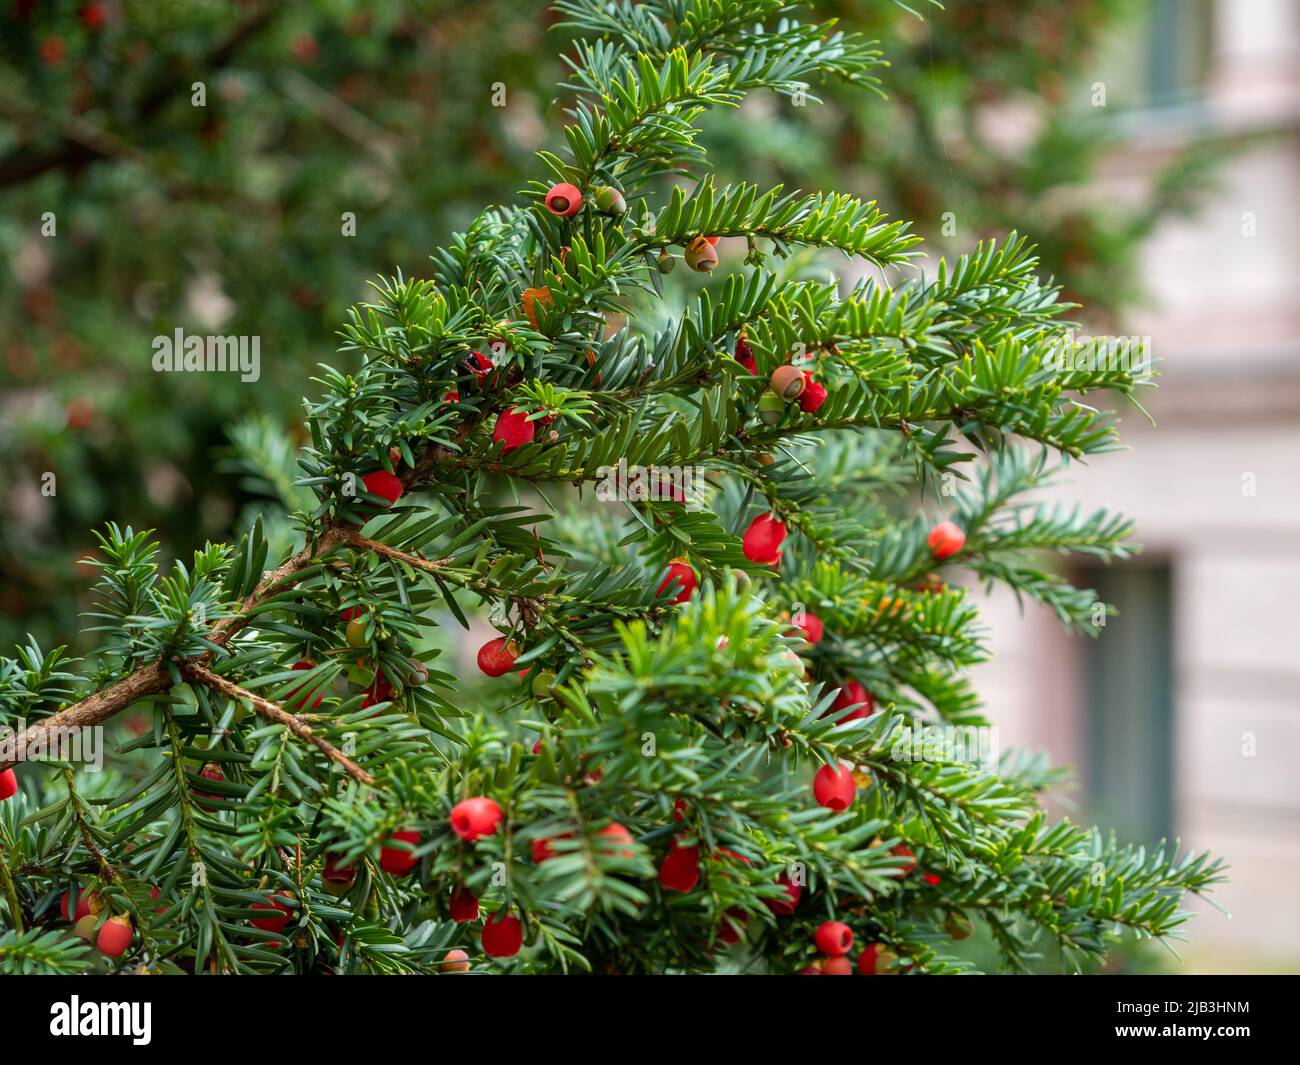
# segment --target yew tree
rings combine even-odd
[[[1021,236],[985,243],[953,262],[926,262],[908,225],[851,194],[760,187],[709,171],[696,120],[761,91],[807,103],[827,81],[874,90],[884,59],[872,42],[778,0],[560,0],[560,23],[580,36],[569,62],[567,126],[516,203],[488,208],[419,274],[384,277],[341,327],[339,350],[314,379],[289,547],[257,521],[240,537],[164,567],[151,534],[112,524],[98,535],[94,657],[75,661],[31,643],[0,662],[0,708],[12,729],[0,779],[0,971],[335,972],[955,973],[974,967],[954,944],[978,928],[1012,970],[1050,948],[1072,969],[1097,964],[1121,932],[1165,939],[1183,931],[1185,894],[1206,892],[1222,875],[1211,858],[1128,846],[1102,831],[1049,818],[1039,801],[1060,779],[1038,756],[987,753],[991,725],[967,673],[988,655],[975,593],[998,584],[1046,608],[1074,633],[1096,635],[1106,607],[1058,574],[1049,553],[1122,559],[1132,550],[1125,518],[1032,502],[1064,464],[1118,447],[1116,400],[1136,406],[1151,368],[1073,359],[1069,312]],[[105,736],[106,772],[69,757],[73,738]],[[478,633],[468,656],[455,653],[459,629]]]

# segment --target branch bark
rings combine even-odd
[[[170,674],[163,662],[155,662],[138,668],[121,680],[25,728],[14,740],[14,753],[49,742],[61,729],[93,727],[109,719],[141,699],[166,691],[170,684]],[[351,526],[329,526],[316,541],[264,576],[242,605],[241,613],[215,625],[211,635],[212,642],[224,647],[235,634],[249,623],[248,613],[318,558],[348,540],[353,530]],[[215,653],[208,651],[194,659],[181,663],[183,673],[186,664],[207,665]],[[14,766],[19,759],[0,760],[0,770]]]
[[[445,569],[449,563],[450,559],[431,560],[409,553],[355,533],[347,539],[351,545],[404,563],[416,569],[432,573],[438,573]]]
[[[311,744],[342,767],[347,774],[360,783],[370,786],[375,784],[374,778],[359,765],[326,740],[315,733],[309,724],[276,704],[237,685],[194,661],[188,661],[181,666],[182,675],[188,679],[204,685],[228,697],[243,700],[249,703],[254,711],[268,720],[283,726],[300,739]]]
[[[341,545],[349,544],[406,562],[415,568],[435,572],[446,563],[422,559],[360,535],[356,526],[332,521],[327,523],[320,537],[272,571],[265,574],[241,606],[239,614],[215,624],[209,638],[220,647],[226,647],[235,634],[251,623],[250,611],[295,579],[309,565]],[[14,740],[14,753],[49,741],[61,728],[92,727],[106,721],[141,699],[164,692],[170,685],[170,675],[164,663],[156,662],[140,667],[121,680],[27,727]],[[439,464],[444,463],[455,453],[441,445],[433,445],[402,478],[404,485],[414,488],[428,479]],[[210,651],[178,663],[183,676],[198,669],[243,693],[237,686],[206,669],[216,652]],[[293,717],[271,703],[261,699],[261,703],[286,717]],[[0,772],[17,764],[18,759],[0,761]],[[372,782],[363,769],[344,759],[355,770]],[[344,756],[326,744],[331,758]],[[461,426],[457,441],[469,432],[468,426]],[[311,730],[295,718],[296,728]],[[319,746],[323,741],[313,736],[309,741]],[[249,692],[239,697],[260,699]]]
[[[126,677],[89,697],[27,727],[13,741],[15,755],[21,754],[24,749],[42,747],[49,749],[53,739],[64,729],[93,727],[110,718],[139,700],[165,691],[170,685],[168,674],[161,661],[137,669]],[[20,759],[0,760],[0,771],[14,766]]]

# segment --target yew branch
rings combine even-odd
[[[415,569],[433,573],[443,572],[450,563],[450,559],[430,560],[398,549],[355,533],[347,540],[351,545],[404,563]]]
[[[360,783],[370,786],[375,784],[374,778],[359,765],[322,737],[316,734],[308,723],[285,710],[277,704],[239,686],[195,661],[188,661],[182,665],[182,675],[228,697],[247,702],[256,713],[268,720],[283,726],[299,739],[311,744],[342,767],[347,774]]]
[[[25,728],[12,742],[13,753],[18,756],[26,749],[49,748],[51,740],[67,729],[93,727],[111,718],[141,699],[167,691],[171,682],[170,673],[163,662],[153,662],[139,667],[121,680]],[[249,623],[248,613],[273,593],[292,580],[318,558],[349,539],[352,526],[329,526],[320,537],[275,569],[266,573],[242,605],[240,614],[218,623],[212,630],[211,640],[220,646],[225,646],[233,635]],[[188,663],[206,664],[214,655],[209,651],[194,659],[181,663],[182,668]],[[20,759],[16,757],[9,760],[0,760],[0,770],[12,767]]]

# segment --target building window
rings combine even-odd
[[[1118,610],[1097,639],[1088,641],[1084,661],[1086,761],[1084,774],[1089,819],[1115,829],[1127,840],[1151,844],[1173,835],[1173,698],[1171,570],[1167,565],[1124,564],[1120,566],[1089,568],[1079,578]]]
[[[1139,0],[1128,17],[1120,18],[1100,51],[1101,79],[1106,85],[1111,104],[1125,110],[1159,109],[1197,102],[1203,95],[1210,71],[1213,0]]]

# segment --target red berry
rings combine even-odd
[[[406,875],[418,864],[419,860],[412,849],[382,846],[380,854],[380,866],[384,871],[397,875]],[[413,848],[419,844],[421,837],[419,832],[411,830],[400,830],[393,833],[389,840],[410,843]]]
[[[783,873],[776,882],[785,889],[787,898],[766,900],[769,909],[777,916],[788,916],[793,914],[800,900],[802,892],[802,885],[793,882],[788,875]]]
[[[0,771],[0,801],[8,799],[18,792],[18,782],[13,768]]]
[[[569,833],[561,836],[533,840],[530,845],[532,861],[536,864],[540,864],[556,855],[550,845],[554,840],[564,838],[571,838]]]
[[[81,10],[80,17],[83,25],[92,32],[101,29],[109,19],[104,6],[98,3],[87,3]]]
[[[626,846],[620,847],[619,845],[633,843],[633,837],[627,828],[621,824],[615,822],[604,827],[597,833],[598,841],[604,853],[617,856],[624,859],[633,859],[634,851]]]
[[[841,922],[828,921],[820,925],[815,934],[815,940],[818,950],[829,957],[837,957],[846,955],[853,945],[853,934],[850,928]]]
[[[390,700],[392,693],[391,685],[382,675],[378,675],[366,691],[366,697],[360,707],[367,708]]]
[[[582,192],[574,185],[562,182],[554,185],[548,190],[545,199],[545,205],[548,211],[559,217],[571,217],[581,209],[583,200]]]
[[[856,785],[852,773],[845,767],[822,766],[814,777],[814,796],[817,803],[837,813],[846,809],[855,801]]]
[[[674,820],[679,822],[684,821],[688,810],[688,805],[685,799],[679,798],[675,801],[673,813]]]
[[[319,55],[319,44],[313,35],[309,33],[302,33],[295,37],[290,46],[290,50],[295,59],[304,64],[310,64],[315,62]]]
[[[860,975],[889,975],[889,966],[896,960],[896,956],[887,946],[880,944],[869,944],[863,948],[858,957],[857,965]]]
[[[747,866],[752,864],[751,860],[745,856],[738,853],[727,848],[720,847],[716,851],[717,855],[735,860]]]
[[[822,966],[821,975],[852,975],[852,963],[847,956],[827,957]]]
[[[336,896],[341,896],[347,892],[355,882],[357,874],[356,866],[340,864],[341,856],[334,854],[327,854],[324,867],[321,875],[324,889],[329,893]]]
[[[657,595],[662,596],[666,594],[672,585],[676,584],[679,589],[670,601],[670,605],[676,605],[687,601],[697,588],[697,577],[692,567],[685,563],[673,561],[668,566],[668,573],[657,589]]]
[[[305,684],[290,691],[287,701],[292,709],[304,710],[310,693],[305,693],[297,699],[293,698],[307,686]],[[304,671],[314,669],[318,663],[308,660],[300,660],[291,667],[292,671]],[[324,695],[322,688],[311,704],[311,709],[318,709],[322,704]]]
[[[671,500],[673,502],[684,505],[686,501],[685,491],[680,487],[671,476],[665,475],[659,479],[659,486],[658,496],[661,501]]]
[[[814,380],[810,371],[803,371],[805,386],[803,391],[798,398],[799,405],[805,413],[812,413],[818,410],[826,400],[828,393],[826,387],[821,383]]]
[[[120,957],[128,948],[134,936],[129,917],[122,915],[110,917],[100,928],[96,942],[96,946],[101,953],[110,957]]]
[[[815,644],[820,642],[824,634],[824,625],[821,619],[815,614],[805,613],[802,621],[798,623],[798,627],[809,644]]]
[[[823,975],[821,968],[814,965],[809,965],[799,971],[798,975]]]
[[[292,909],[282,904],[279,900],[291,898],[287,893],[278,893],[267,897],[266,903],[253,903],[250,909],[271,911],[273,915],[265,918],[252,919],[250,923],[256,928],[273,933],[281,933],[288,923],[292,915]]]
[[[786,527],[772,512],[757,517],[750,523],[743,536],[742,546],[744,555],[752,562],[760,564],[772,564],[779,561],[781,552],[780,548],[786,537]]]
[[[744,911],[737,908],[729,908],[724,914],[718,928],[717,938],[722,942],[729,945],[733,945],[739,942],[748,923],[749,915]]]
[[[73,922],[92,913],[99,908],[96,894],[90,891],[73,889],[64,894],[61,904],[61,911],[65,920]]]
[[[946,559],[958,553],[964,547],[966,538],[964,531],[953,522],[945,520],[936,525],[929,534],[927,540],[928,546],[935,557],[941,560]]]
[[[736,342],[735,359],[752,375],[757,375],[757,367],[755,357],[750,346],[744,337],[738,337]]]
[[[396,502],[405,491],[401,481],[396,475],[380,468],[367,474],[362,479],[367,493],[386,499],[390,506]]]
[[[477,653],[477,664],[481,671],[492,678],[504,675],[512,669],[519,654],[518,648],[505,637],[499,637],[484,644]]]
[[[693,890],[698,883],[700,877],[699,850],[697,846],[682,847],[675,842],[659,868],[659,882],[665,889],[684,893]]]
[[[457,923],[465,923],[477,920],[479,913],[479,905],[477,897],[465,887],[458,887],[452,891],[450,902],[450,914],[453,921]]]
[[[482,929],[481,941],[484,952],[490,957],[511,957],[518,952],[522,944],[522,925],[519,918],[499,910],[487,918]]]
[[[42,60],[46,65],[53,66],[59,64],[65,56],[66,48],[62,39],[56,36],[49,36],[42,40],[39,49],[39,53]]]
[[[455,805],[450,812],[450,822],[454,832],[463,840],[474,841],[481,837],[495,834],[503,818],[501,809],[497,802],[488,797],[470,797]]]
[[[225,778],[220,768],[214,763],[206,763],[198,774],[201,778],[213,781],[223,782]],[[196,791],[194,795],[196,800],[211,800],[218,801],[223,797]],[[212,812],[214,808],[200,801],[199,807],[208,812]]]
[[[470,970],[469,956],[465,951],[458,949],[453,949],[446,954],[444,960],[439,967],[442,972],[466,972]]]
[[[514,407],[510,407],[498,414],[493,431],[493,441],[503,443],[503,455],[535,439],[535,423],[528,418],[528,412]]]
[[[891,848],[891,853],[897,856],[909,859],[911,860],[902,867],[900,871],[902,876],[907,876],[915,869],[918,863],[914,856],[914,853],[908,845],[901,843]]]
[[[942,877],[938,874],[926,873],[928,874],[922,874],[922,879],[931,886],[937,886],[941,881]]]
[[[850,712],[841,719],[841,723],[869,717],[875,712],[874,696],[857,680],[848,680],[842,686],[835,701],[824,716],[853,708]]]
[[[96,412],[93,404],[86,400],[78,398],[69,401],[65,408],[66,427],[74,431],[81,431],[87,429],[94,421]]]

